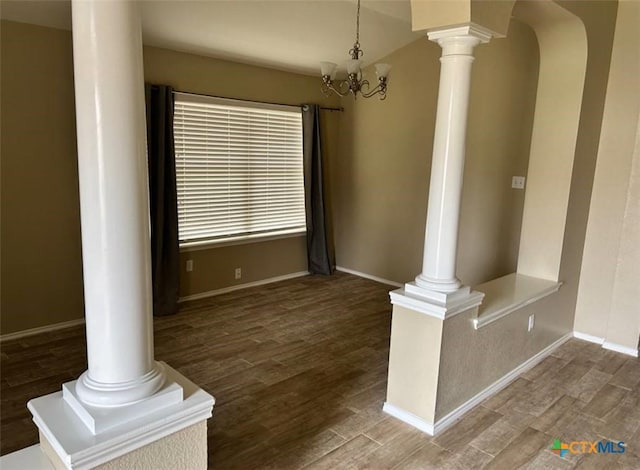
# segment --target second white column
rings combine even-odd
[[[415,278],[416,285],[420,289],[442,293],[456,292],[462,286],[456,275],[456,262],[457,242],[464,167],[466,131],[473,50],[478,44],[488,42],[491,35],[473,26],[463,26],[428,33],[429,39],[437,42],[442,48],[441,69],[430,184],[422,272]]]

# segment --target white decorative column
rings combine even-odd
[[[74,66],[86,327],[88,369],[78,380],[63,384],[62,391],[31,400],[28,404],[40,433],[40,446],[57,468],[92,468],[110,461],[110,468],[175,468],[186,465],[190,468],[207,468],[206,421],[211,415],[214,399],[167,365],[154,361],[146,132],[141,25],[137,2],[112,0],[72,0]],[[166,446],[172,451],[158,454],[150,445]]]
[[[469,287],[463,287],[455,275],[458,231],[464,167],[466,131],[473,50],[479,44],[488,42],[492,35],[488,31],[473,25],[428,32],[428,38],[442,46],[441,69],[431,173],[422,273],[417,276],[414,283],[406,284],[407,292],[443,303],[451,298],[469,294]]]
[[[383,408],[385,412],[431,435],[443,430],[452,421],[438,416],[439,390],[443,359],[446,355],[445,338],[456,324],[471,325],[469,319],[476,316],[485,294],[464,287],[456,276],[456,254],[464,167],[466,132],[473,51],[477,45],[488,42],[492,35],[488,30],[473,24],[429,31],[428,38],[442,46],[441,69],[434,141],[422,273],[404,287],[390,293],[393,308],[386,401]]]
[[[150,236],[141,25],[136,2],[111,2],[74,1],[72,10],[74,64],[83,265],[86,319],[88,370],[77,382],[76,389],[79,399],[88,404],[110,406],[136,402],[155,393],[164,383],[163,369],[154,360],[152,318]]]

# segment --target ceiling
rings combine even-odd
[[[203,1],[181,0],[146,0],[141,2],[144,44],[307,74],[319,74],[319,62],[325,60],[340,64],[345,62],[355,38],[356,0],[215,0]],[[411,32],[410,0],[362,0],[360,40],[365,64],[373,63],[399,48],[419,38],[420,34]],[[71,7],[69,1],[59,0],[42,1],[20,0],[1,0],[0,17],[9,20],[71,30]]]

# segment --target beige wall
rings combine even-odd
[[[3,334],[81,318],[83,313],[82,275],[76,147],[71,37],[70,32],[1,21],[1,92],[2,96],[1,113],[1,277],[2,283],[0,332]]]
[[[602,134],[595,174],[576,310],[575,329],[580,332],[591,335],[628,348],[637,349],[640,330],[640,310],[637,299],[638,286],[640,282],[639,236],[639,214],[638,173],[640,169],[640,158],[637,139],[640,114],[640,32],[637,27],[640,22],[640,2],[624,1],[619,4],[617,22],[602,130]]]
[[[306,236],[299,237],[279,239],[260,243],[241,244],[216,248],[182,252],[181,256],[180,291],[182,296],[192,295],[238,284],[247,283],[294,273],[307,272],[306,243]],[[189,273],[185,271],[187,260],[193,260],[193,271]],[[235,280],[235,270],[238,266],[242,269],[242,276],[241,280]]]
[[[11,22],[2,21],[2,169],[2,284],[0,333],[5,334],[81,318],[83,314],[80,231],[76,153],[71,32]],[[144,48],[146,81],[169,84],[183,91],[262,101],[298,104],[309,102],[337,106],[337,98],[327,99],[319,92],[319,78],[245,65],[154,48]],[[183,253],[181,265],[181,296],[189,295],[244,283],[306,270],[305,237],[286,239]],[[335,152],[338,114],[322,110],[327,138],[325,149],[328,156]],[[185,273],[185,259],[194,259],[194,272]],[[242,267],[243,277],[237,282],[233,277],[235,267]]]
[[[338,265],[399,282],[409,281],[420,272],[422,256],[439,72],[440,47],[424,38],[395,52],[384,60],[393,65],[387,99],[382,103],[375,99],[344,100],[346,111],[341,117],[340,150],[336,160],[331,162],[331,178]],[[509,38],[494,40],[477,48],[473,70],[458,256],[458,273],[463,282],[473,285],[516,270],[524,192],[511,189],[511,175],[526,175],[538,69],[538,49],[533,31],[523,23],[512,22]]]

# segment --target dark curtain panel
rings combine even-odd
[[[307,238],[307,246],[308,268],[310,273],[328,275],[332,273],[332,265],[327,236],[325,202],[323,184],[323,170],[319,105],[303,105],[303,153]]]
[[[175,159],[173,127],[173,89],[169,86],[145,84],[149,183],[151,235],[153,300],[153,315],[161,316],[177,313],[179,278],[179,250]]]

